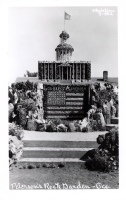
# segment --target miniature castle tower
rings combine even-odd
[[[69,44],[67,44],[67,41],[69,37],[69,35],[66,31],[62,31],[62,32],[59,36],[61,39],[61,43],[57,46],[55,50],[56,52],[56,61],[65,62],[70,62],[71,60],[73,50],[74,51],[73,47]]]

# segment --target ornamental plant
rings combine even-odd
[[[37,86],[36,83],[30,82],[32,81],[27,80],[26,82],[18,82],[15,84],[15,88],[18,90],[22,90],[25,91],[30,90],[34,90],[36,87]]]
[[[36,105],[33,99],[29,98],[29,99],[22,100],[20,103],[21,107],[25,109],[26,112],[31,111],[35,111],[36,109]]]
[[[22,140],[24,136],[24,131],[22,127],[18,125],[16,125],[13,123],[9,123],[9,135],[14,136],[18,137],[17,138],[17,139]]]
[[[108,92],[107,88],[103,89],[100,88],[100,83],[96,82],[93,84],[93,88],[95,88],[95,93],[96,91],[95,95],[96,101],[100,104],[102,104],[106,98],[106,100],[109,100],[111,98],[113,98],[115,102],[118,100],[118,95],[112,90],[114,89],[110,89]],[[113,85],[111,84],[110,84],[111,86]]]
[[[24,131],[23,131],[22,127],[19,126],[12,123],[13,124],[9,123],[9,127],[8,131],[9,135],[9,168],[12,164],[16,163],[17,163],[17,162],[20,158],[23,152],[23,144],[22,140],[24,135]]]
[[[119,139],[118,132],[118,128],[113,128],[112,130],[105,134],[105,136],[101,135],[99,135],[97,139],[97,143],[100,144],[98,148],[96,149],[91,150],[86,152],[83,157],[79,158],[82,160],[86,160],[85,165],[89,170],[105,171],[109,172],[110,171],[117,170],[119,167],[119,142],[118,137]]]
[[[28,77],[37,77],[38,73],[36,72],[32,72],[32,73],[28,71],[27,72]]]
[[[21,125],[24,129],[26,128],[27,118],[26,118],[28,114],[29,111],[34,112],[36,109],[36,105],[34,101],[35,100],[33,100],[29,98],[29,99],[22,100],[17,107],[18,118],[17,119],[17,124]]]

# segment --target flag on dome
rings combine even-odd
[[[65,12],[64,15],[64,19],[67,20],[71,20],[71,15]]]

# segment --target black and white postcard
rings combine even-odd
[[[46,199],[54,198],[50,193],[55,191],[55,197],[62,194],[57,191],[65,193],[69,191],[81,198],[93,199],[89,194],[96,195],[105,199],[115,199],[119,196],[120,188],[125,189],[122,180],[123,161],[122,149],[124,142],[120,111],[124,101],[120,97],[123,93],[120,87],[119,80],[121,80],[119,73],[123,71],[122,64],[119,59],[120,52],[118,35],[123,30],[118,28],[122,23],[119,19],[119,15],[122,7],[117,4],[90,4],[81,2],[81,4],[60,4],[55,2],[54,3],[30,4],[21,3],[3,4],[7,15],[5,22],[7,29],[2,28],[5,32],[6,42],[2,39],[2,44],[5,48],[5,56],[8,58],[2,66],[4,74],[3,75],[2,81],[8,72],[8,77],[6,86],[8,107],[6,104],[7,117],[6,130],[4,126],[5,122],[2,114],[2,130],[8,133],[6,138],[3,143],[8,149],[4,150],[8,156],[3,158],[2,166],[6,159],[6,164],[8,192],[14,195],[14,192],[23,194],[24,190],[28,192],[32,198],[31,190],[38,193],[42,192],[39,197]],[[1,183],[2,196],[3,196],[5,187]],[[77,198],[72,195],[67,198]],[[10,196],[10,200],[17,196]],[[7,199],[5,194],[3,199]],[[38,195],[33,195],[36,199]],[[43,195],[46,191],[47,196]]]

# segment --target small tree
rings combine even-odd
[[[37,77],[38,73],[36,72],[30,73],[32,72],[26,71],[29,78],[30,77]]]

